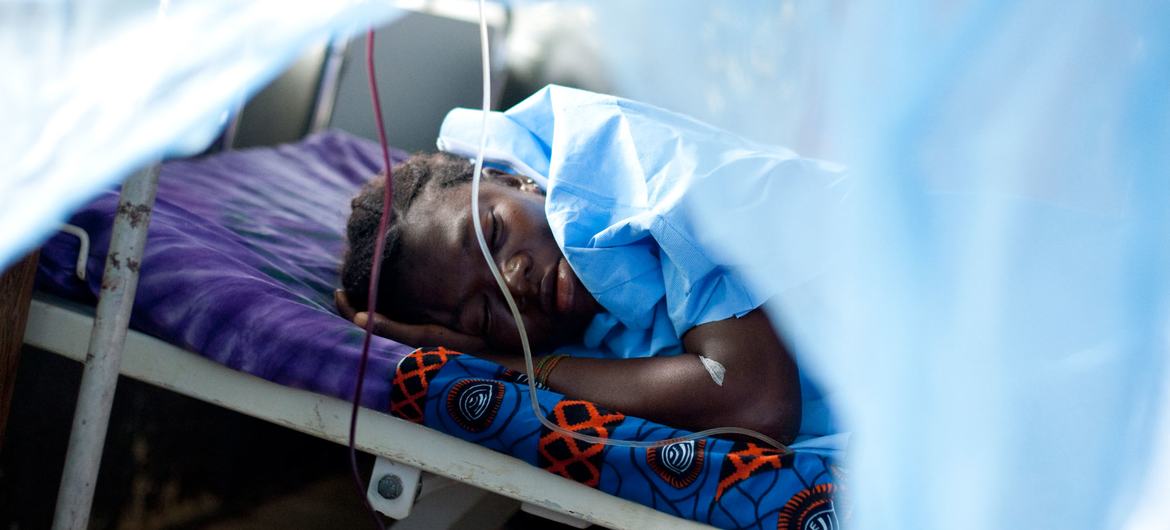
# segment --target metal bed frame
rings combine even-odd
[[[368,496],[378,510],[400,518],[409,515],[420,477],[424,494],[442,484],[441,477],[518,500],[525,511],[579,527],[584,522],[615,528],[711,528],[643,506],[552,474],[514,458],[428,428],[393,417],[385,413],[362,408],[356,442],[358,449],[377,455],[382,462],[376,464]],[[347,443],[350,403],[340,399],[280,385],[230,368],[150,336],[132,330],[125,333],[125,342],[119,353],[121,374],[162,388],[340,444]],[[89,337],[98,319],[92,307],[36,293],[31,304],[25,334],[25,343],[87,364],[96,363],[96,357],[87,362]],[[389,473],[401,481],[400,496],[389,500],[377,492],[379,482]],[[96,474],[102,440],[83,454],[93,457],[93,470]],[[63,476],[62,493],[82,494],[63,485],[76,478]],[[81,402],[74,422],[95,420],[83,417]],[[73,528],[84,528],[87,521],[73,519]],[[60,497],[59,506],[75,504],[70,498]],[[418,469],[431,475],[419,476]],[[80,401],[93,398],[82,395]]]

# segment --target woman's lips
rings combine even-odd
[[[557,312],[562,314],[567,313],[573,308],[576,294],[576,287],[573,280],[572,271],[566,260],[563,257],[558,263],[556,279],[556,308]]]
[[[556,299],[557,281],[560,260],[553,267],[549,267],[542,277],[539,286],[539,296],[540,306],[543,312],[548,315],[552,315],[556,310]]]

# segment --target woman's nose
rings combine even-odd
[[[518,252],[508,259],[502,268],[505,281],[509,288],[513,296],[517,299],[517,303],[523,307],[526,298],[530,295],[531,287],[528,278],[532,263],[531,257],[526,252]]]

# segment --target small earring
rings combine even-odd
[[[541,195],[546,195],[546,191],[542,187],[537,184],[535,180],[530,177],[525,177],[522,183],[521,188],[527,187],[532,190]]]

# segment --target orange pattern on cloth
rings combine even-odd
[[[831,483],[821,483],[805,489],[793,496],[789,500],[781,510],[777,522],[777,530],[800,530],[806,528],[837,528],[838,520],[833,499],[835,486]]]
[[[424,423],[424,406],[428,391],[430,381],[450,358],[463,354],[441,347],[435,348],[419,348],[403,359],[397,369],[392,383],[390,413],[396,417],[420,424]]]
[[[727,474],[726,470],[722,475],[716,490],[715,499],[718,500],[726,490],[735,484],[750,477],[758,472],[767,468],[778,470],[782,468],[782,461],[780,451],[770,447],[762,447],[750,442],[744,448],[728,452],[724,464],[724,469],[728,470],[730,464],[731,472]]]
[[[600,465],[605,444],[584,442],[558,432],[546,430],[539,442],[538,450],[542,466],[548,471],[579,482],[591,487],[597,487],[600,482]],[[555,405],[550,418],[555,424],[571,431],[606,439],[610,437],[610,427],[625,420],[625,415],[601,409],[591,402],[578,400],[563,400]]]

